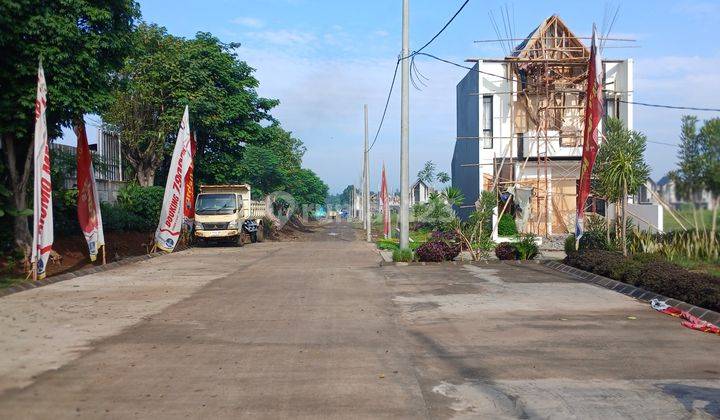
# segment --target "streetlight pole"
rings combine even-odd
[[[410,196],[409,185],[409,0],[402,0],[402,32],[401,75],[401,147],[400,154],[401,158],[400,173],[400,210],[399,214],[400,222],[400,249],[409,249],[409,200]]]
[[[366,103],[364,106],[364,186],[365,204],[365,216],[366,214],[365,222],[366,238],[367,242],[371,242],[371,225],[372,219],[370,210],[369,167],[369,148],[368,125],[368,107]]]

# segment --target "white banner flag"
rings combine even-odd
[[[175,145],[167,179],[163,204],[158,227],[155,234],[155,240],[157,247],[166,252],[172,252],[180,236],[184,211],[185,185],[185,176],[190,166],[192,158],[191,150],[188,107],[186,106],[180,126]]]
[[[39,63],[37,93],[35,105],[34,157],[34,218],[32,256],[32,260],[35,264],[37,278],[41,279],[45,277],[48,259],[52,248],[53,238],[52,187],[51,188],[50,157],[46,119],[47,97],[46,99],[47,89],[42,63]]]

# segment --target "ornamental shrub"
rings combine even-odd
[[[580,239],[579,244],[579,250],[603,250],[607,251],[611,249],[610,248],[606,236],[602,233],[594,231],[586,231]]]
[[[508,213],[504,213],[500,219],[498,226],[498,235],[505,237],[512,237],[517,235],[518,233],[515,221],[513,217]]]
[[[576,239],[574,234],[571,234],[565,239],[564,244],[564,250],[567,256],[571,253],[576,251]]]
[[[443,241],[437,240],[431,240],[419,246],[415,252],[416,255],[419,261],[424,262],[438,262],[445,261],[448,255],[452,252],[449,245]]]
[[[126,210],[138,216],[143,219],[150,221],[153,225],[157,225],[160,215],[164,193],[164,188],[159,186],[142,187],[133,183],[120,190],[118,194],[118,204]]]
[[[630,258],[623,257],[620,253],[600,250],[587,250],[579,252],[572,252],[565,258],[565,263],[574,267],[623,282],[704,308],[716,311],[720,310],[720,278],[708,274],[691,272],[664,259],[660,256],[655,254],[637,254]]]
[[[445,260],[451,261],[455,259],[460,253],[462,249],[462,240],[459,235],[455,232],[449,231],[450,232],[435,231],[430,234],[429,239],[432,241],[442,241],[448,245],[448,252],[445,257]]]
[[[539,253],[539,249],[535,241],[535,237],[530,234],[518,235],[518,241],[513,244],[517,252],[517,255],[520,260],[532,260]]]
[[[495,254],[499,260],[513,260],[517,259],[517,251],[514,245],[510,243],[506,242],[502,242],[496,246],[495,250]]]
[[[397,249],[393,251],[393,261],[396,262],[412,262],[413,260],[413,252],[409,249]]]

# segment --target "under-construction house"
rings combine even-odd
[[[565,24],[556,14],[545,20],[509,53],[507,57],[499,59],[468,59],[474,66],[457,86],[457,136],[452,163],[452,184],[460,189],[466,198],[458,213],[464,218],[472,212],[481,191],[496,191],[500,199],[498,209],[515,217],[519,231],[541,235],[566,233],[574,230],[576,200],[582,151],[584,110],[590,50]],[[633,63],[632,59],[619,60],[603,60],[605,107],[606,114],[621,119],[628,128],[633,128]],[[588,201],[588,211],[595,211],[603,202]],[[511,197],[511,207],[503,204],[507,197]]]

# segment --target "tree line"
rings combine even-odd
[[[164,27],[142,21],[138,4],[131,0],[39,2],[31,0],[0,0],[0,67],[0,129],[2,160],[0,167],[0,216],[12,219],[12,235],[17,245],[26,246],[31,240],[28,219],[31,194],[32,154],[35,91],[38,60],[42,60],[48,86],[48,107],[47,118],[49,138],[59,139],[62,128],[77,125],[86,114],[100,115],[108,128],[119,133],[122,143],[123,157],[130,166],[130,176],[141,186],[161,185],[184,105],[190,105],[192,127],[197,143],[195,170],[196,184],[249,182],[260,196],[279,189],[291,193],[300,204],[323,203],[329,188],[315,173],[301,167],[305,146],[279,123],[270,113],[279,100],[260,97],[257,92],[259,82],[254,76],[254,69],[236,54],[238,43],[225,43],[208,32],[198,32],[192,39],[171,35]]]

